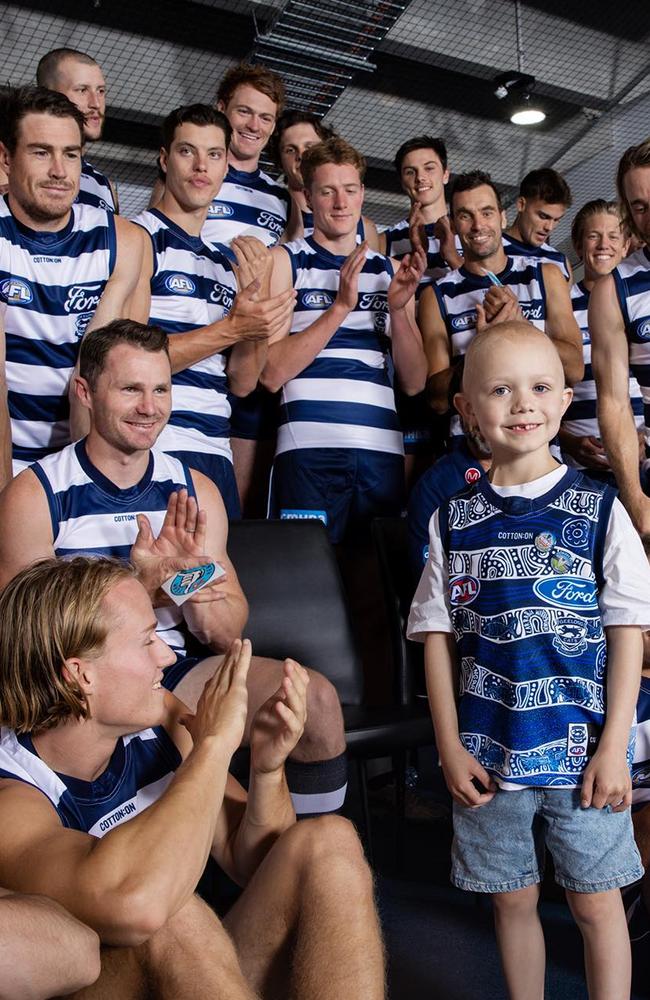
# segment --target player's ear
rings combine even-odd
[[[92,672],[89,668],[88,662],[78,657],[69,657],[63,662],[62,671],[63,678],[67,683],[77,687],[84,694],[89,693],[92,689],[93,683]]]
[[[308,208],[311,212],[312,208],[312,202],[311,198],[310,189],[304,186],[303,191]]]
[[[166,175],[167,171],[168,155],[168,151],[165,147],[161,147],[159,152],[159,156],[158,161],[161,171]]]
[[[91,409],[91,390],[88,381],[77,373],[74,373],[72,379],[72,387],[75,398],[87,409]]]
[[[10,155],[8,150],[4,143],[0,141],[0,166],[5,172],[5,173],[9,174],[10,159]]]
[[[563,391],[562,398],[562,416],[566,412],[573,398],[573,388],[565,387]]]
[[[464,423],[469,427],[476,423],[473,410],[469,399],[462,391],[455,393],[453,400],[453,404],[462,417]]]
[[[517,213],[521,213],[524,211],[526,204],[526,198],[522,196],[518,196],[516,202]]]

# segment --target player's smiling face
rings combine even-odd
[[[622,231],[620,220],[617,215],[604,212],[592,215],[587,219],[583,229],[582,243],[579,252],[584,264],[585,274],[585,280],[595,280],[599,277],[608,274],[618,265],[625,255],[627,247]]]
[[[207,208],[220,189],[227,169],[227,157],[226,140],[223,130],[215,125],[201,126],[186,122],[176,128],[169,152],[161,148],[160,158],[161,166],[166,173],[165,186],[181,207],[186,209]]]
[[[310,189],[306,190],[308,203],[314,215],[315,228],[327,238],[334,238],[355,233],[361,216],[364,194],[364,187],[361,181],[358,169],[352,164],[341,164],[327,163],[315,168]]]
[[[626,173],[623,180],[623,187],[633,221],[646,243],[650,242],[650,166],[634,167]]]
[[[500,251],[502,244],[502,227],[501,214],[494,191],[489,185],[483,184],[473,189],[456,193],[452,197],[451,213],[454,229],[460,240],[465,257],[468,261],[479,261],[489,257]]]
[[[18,212],[20,221],[32,228],[55,229],[64,225],[73,202],[78,193],[81,168],[81,138],[79,126],[73,118],[55,116],[44,113],[27,113],[19,123],[16,148],[12,154],[4,150],[4,160],[9,178],[10,207]]]
[[[449,171],[443,168],[442,164],[436,152],[429,148],[420,148],[407,153],[402,162],[400,173],[402,185],[411,202],[418,202],[424,206],[432,204],[444,198],[444,186],[447,182],[449,177]]]
[[[236,88],[226,107],[219,101],[218,109],[224,111],[233,129],[230,151],[235,161],[250,164],[245,168],[251,170],[256,168],[259,156],[266,145],[275,127],[277,112],[277,104],[269,97],[248,84],[242,84]]]

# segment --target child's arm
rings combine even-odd
[[[634,712],[639,690],[643,652],[642,631],[638,626],[606,626],[608,656],[607,665],[607,701],[606,720],[597,750],[584,773],[581,796],[581,807],[586,808],[592,806],[599,809],[611,804],[615,813],[630,808],[632,795],[631,778],[626,756]]]
[[[486,804],[495,794],[496,784],[485,769],[460,743],[456,702],[458,687],[458,667],[455,643],[452,634],[443,632],[431,632],[426,635],[425,652],[425,665],[428,696],[436,737],[436,743],[445,780],[452,797],[461,805],[476,807]],[[472,780],[477,779],[487,791],[480,792]]]

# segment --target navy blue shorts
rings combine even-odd
[[[404,437],[404,447],[406,454],[432,453],[434,448],[433,435],[433,414],[424,391],[414,396],[408,396],[396,387],[395,392],[396,409]]]
[[[280,393],[271,393],[261,386],[245,397],[239,397],[229,394],[229,400],[231,407],[231,437],[250,440],[272,440],[276,437],[279,417],[279,407]]]
[[[229,521],[241,519],[241,506],[232,463],[222,455],[210,454],[188,451],[170,451],[169,454],[193,469],[198,470],[213,482],[218,489],[222,497]]]
[[[326,525],[331,541],[338,544],[350,530],[369,526],[370,519],[377,516],[398,516],[402,511],[404,500],[404,460],[402,456],[363,449],[324,448],[320,449],[299,449],[281,453],[274,461],[269,509],[269,516],[284,519],[318,518]]]

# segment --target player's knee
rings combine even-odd
[[[623,908],[620,890],[616,889],[605,892],[580,893],[567,890],[566,894],[568,903],[575,920],[582,928],[606,926],[615,916],[617,911]]]
[[[195,947],[197,942],[202,941],[207,947],[207,942],[211,942],[210,947],[216,946],[219,957],[226,965],[238,963],[234,947],[227,933],[214,913],[198,896],[194,895],[157,930],[143,946],[148,958],[156,964],[176,950],[190,954]]]
[[[320,673],[309,669],[310,682],[307,691],[307,717],[304,740],[310,747],[310,760],[324,760],[342,752],[345,748],[345,740],[342,711],[338,694],[332,683]]]
[[[323,870],[333,884],[339,874],[350,884],[363,884],[372,885],[372,876],[365,859],[362,846],[353,824],[341,816],[330,814],[302,821],[290,829],[286,835],[289,839],[288,847],[293,853],[295,862],[302,867],[305,875]]]
[[[492,900],[496,918],[524,918],[535,913],[539,897],[539,890],[537,885],[531,885],[515,891],[492,894]]]

